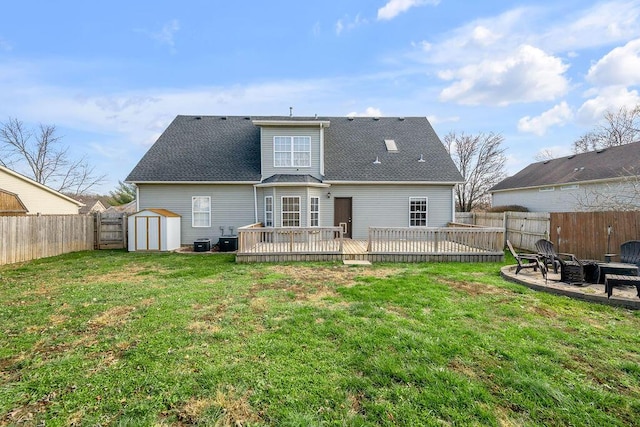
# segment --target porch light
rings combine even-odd
[[[327,194],[327,198],[330,199],[331,197],[331,192],[328,192]]]

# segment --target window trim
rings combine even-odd
[[[211,196],[192,196],[192,205],[191,209],[192,217],[192,228],[210,228],[212,220],[211,209],[212,208],[211,203]],[[208,202],[208,207],[206,211],[196,211],[195,206],[196,199],[206,199]],[[202,214],[207,213],[207,225],[196,225],[195,220],[195,214],[197,213]]]
[[[277,135],[273,137],[273,168],[290,168],[311,167],[311,155],[312,151],[311,146],[311,136],[299,135],[290,136],[282,135]],[[276,151],[276,138],[285,138],[289,140],[289,151]],[[308,150],[304,151],[296,151],[294,142],[296,138],[304,138],[308,143]],[[284,165],[276,165],[276,153],[288,153],[288,164]],[[295,164],[295,153],[304,153],[308,154],[308,164]]]
[[[265,227],[274,227],[273,206],[273,196],[265,196],[264,199],[264,217]],[[268,199],[270,202],[270,209],[267,209],[268,203],[267,204]],[[269,222],[267,218],[269,218],[268,217],[270,213],[270,220],[271,224],[269,226]]]
[[[561,186],[560,190],[563,191],[575,190],[579,189],[579,185],[577,184],[567,184],[569,185],[565,185]]]
[[[409,227],[428,227],[428,196],[409,196],[409,207],[408,211],[409,219]],[[423,225],[412,225],[412,222],[416,219],[411,216],[414,212],[412,209],[413,205],[412,203],[418,200],[424,200],[425,206],[424,216],[424,220],[425,224]],[[414,211],[417,213],[423,211]]]
[[[546,186],[548,187],[543,187],[539,188],[538,192],[551,192],[555,191],[555,187],[551,186]]]
[[[281,196],[281,204],[280,208],[281,216],[281,227],[297,227],[297,228],[301,227],[302,218],[301,217],[301,212],[302,208],[301,203],[301,196]],[[285,221],[284,217],[285,213],[298,213],[298,225],[284,225]],[[284,199],[297,199],[298,209],[297,211],[285,211],[284,208],[285,206]]]
[[[309,227],[319,227],[320,221],[319,222],[320,216],[320,197],[315,196],[311,196],[309,200]],[[316,210],[313,210],[314,205],[313,200],[316,199],[316,205],[315,203]],[[316,215],[315,219],[316,223],[315,225],[313,224],[314,220],[314,214]]]

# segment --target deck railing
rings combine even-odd
[[[504,229],[500,228],[469,228],[465,227],[421,228],[398,227],[394,228],[370,227],[369,231],[368,252],[374,254],[402,253],[407,254],[435,254],[439,253],[458,254],[485,253],[502,253]]]
[[[260,223],[238,228],[238,254],[277,254],[281,253],[300,254],[341,254],[343,250],[343,232],[341,227],[313,227],[309,228],[289,227],[276,228],[270,227],[262,227]]]

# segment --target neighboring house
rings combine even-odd
[[[495,185],[490,191],[492,196],[492,206],[519,205],[527,207],[532,212],[557,212],[640,209],[640,142],[633,143],[534,163],[512,176]]]
[[[79,196],[74,199],[79,201],[85,205],[80,209],[79,213],[84,215],[88,215],[96,213],[101,213],[106,211],[110,206],[106,198]]]
[[[110,206],[106,209],[105,213],[122,213],[131,214],[136,212],[137,203],[136,200],[134,200],[130,202],[123,205],[120,205]]]
[[[5,167],[0,166],[0,188],[17,196],[27,210],[27,215],[46,214],[78,214],[80,208],[83,204],[65,195]]]
[[[274,117],[177,116],[125,180],[137,186],[138,210],[149,208],[165,208],[182,216],[181,235],[182,243],[190,243],[199,238],[218,238],[222,235],[235,234],[238,227],[260,222],[269,227],[326,227],[342,225],[348,238],[367,239],[369,227],[442,227],[454,219],[454,186],[463,180],[451,158],[426,118]]]
[[[0,189],[0,216],[11,216],[26,215],[27,209],[20,199],[17,194],[13,193]]]

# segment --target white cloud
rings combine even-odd
[[[356,112],[351,112],[347,114],[347,117],[381,117],[383,116],[382,112],[379,108],[371,107],[367,107],[365,111],[360,113]]]
[[[159,31],[136,30],[144,34],[145,34],[153,40],[157,41],[162,45],[169,47],[171,53],[176,53],[175,42],[174,36],[180,29],[180,25],[178,20],[174,19],[164,25]]]
[[[377,18],[379,20],[389,20],[394,18],[398,15],[408,10],[413,7],[420,6],[428,4],[434,5],[438,5],[440,2],[440,0],[389,0],[384,6],[378,9]]]
[[[442,117],[435,115],[428,115],[427,118],[432,125],[447,123],[459,122],[460,121],[460,117],[458,116]]]
[[[478,64],[469,65],[453,70],[446,70],[439,73],[439,77],[444,80],[454,80],[452,84],[441,91],[440,100],[469,105],[483,104],[505,106],[513,103],[551,100],[566,93],[568,89],[568,81],[563,75],[568,68],[559,58],[549,55],[537,48],[527,45],[523,45],[510,55],[501,59],[484,60]]]
[[[544,135],[549,127],[558,125],[562,125],[568,122],[574,116],[567,102],[564,101],[536,117],[525,116],[518,121],[518,131],[533,133],[540,136]]]
[[[354,29],[360,26],[368,23],[368,21],[360,16],[358,13],[352,21],[348,15],[347,15],[336,22],[336,34],[339,35],[345,30],[349,31]]]
[[[577,112],[577,118],[579,122],[590,125],[602,119],[604,113],[608,110],[614,109],[616,110],[623,106],[631,108],[640,104],[640,96],[636,90],[629,90],[625,87],[613,86],[599,90],[596,96],[584,102]]]
[[[622,85],[627,86],[640,84],[640,39],[635,39],[623,46],[614,49],[601,58],[598,62],[591,66],[586,78],[589,82],[597,86],[607,86]]]

